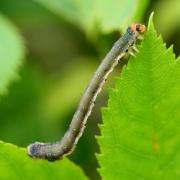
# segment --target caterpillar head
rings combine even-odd
[[[142,24],[136,23],[133,24],[129,27],[135,32],[139,32],[137,33],[143,34],[146,30],[146,26]]]

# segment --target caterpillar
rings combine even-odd
[[[45,159],[51,160],[51,161],[55,160],[60,159],[72,153],[75,148],[77,143],[85,129],[87,120],[91,113],[96,99],[102,88],[108,76],[113,70],[116,65],[117,65],[119,60],[128,52],[132,55],[134,55],[133,50],[138,51],[135,45],[137,39],[142,39],[142,35],[146,30],[146,26],[142,24],[135,23],[128,27],[125,34],[117,40],[113,46],[110,51],[105,57],[99,66],[84,93],[81,99],[77,109],[73,117],[68,129],[65,134],[61,140],[54,143],[43,143],[37,142],[30,144],[27,148],[28,155],[34,158]]]

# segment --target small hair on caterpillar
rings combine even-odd
[[[85,91],[81,99],[78,107],[73,117],[68,129],[63,137],[60,141],[53,143],[44,143],[36,142],[31,144],[27,147],[28,155],[34,158],[45,159],[52,161],[59,159],[71,154],[83,133],[84,131],[87,120],[91,113],[96,99],[109,75],[122,57],[128,52],[132,55],[134,55],[133,51],[138,52],[138,50],[135,46],[137,39],[142,39],[142,34],[144,34],[146,30],[146,26],[142,24],[136,23],[128,27],[126,32],[123,36],[118,39],[102,61]]]

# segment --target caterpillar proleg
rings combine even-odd
[[[83,95],[81,99],[78,107],[73,117],[69,127],[64,136],[60,141],[53,143],[45,143],[35,142],[34,144],[30,144],[27,149],[28,153],[31,157],[43,159],[54,160],[62,158],[68,155],[73,151],[85,128],[86,123],[88,118],[91,113],[94,103],[106,80],[108,76],[113,70],[116,65],[117,65],[119,60],[128,52],[133,55],[133,50],[138,51],[134,44],[136,43],[136,40],[142,38],[141,35],[145,32],[146,28],[145,25],[139,24],[133,24],[128,27],[126,33],[116,41],[109,53],[105,57],[99,66]]]

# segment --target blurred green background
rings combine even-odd
[[[9,86],[8,93],[0,98],[0,139],[4,141],[16,144],[25,147],[29,144],[35,141],[52,142],[60,139],[68,127],[79,100],[85,88],[102,59],[109,50],[113,43],[127,27],[127,24],[135,20],[146,23],[152,10],[156,13],[154,19],[156,28],[162,35],[168,46],[174,43],[174,53],[179,56],[180,48],[180,0],[168,0],[140,1],[139,4],[133,0],[125,0],[129,3],[126,7],[123,0],[99,1],[97,6],[91,6],[90,1],[59,0],[60,9],[48,5],[49,2],[57,4],[58,0],[51,1],[46,0],[44,4],[42,0],[33,1],[29,0],[0,0],[0,12],[8,18],[19,30],[24,39],[26,51],[26,55],[24,62],[19,71],[20,78]],[[92,179],[100,179],[96,169],[98,165],[95,157],[95,153],[99,152],[98,146],[95,139],[95,135],[99,134],[98,125],[101,121],[100,107],[107,105],[107,90],[113,86],[116,76],[120,74],[121,66],[127,62],[125,58],[116,69],[114,73],[109,79],[103,91],[98,98],[92,114],[88,121],[86,130],[73,154],[69,158],[84,169],[85,173]],[[119,19],[118,13],[113,13],[115,6],[117,10],[125,12],[122,16],[126,21]],[[137,13],[132,17],[130,13],[134,13],[133,6],[137,4],[140,7],[136,9]],[[104,6],[104,11],[94,7],[100,7],[102,3]],[[108,6],[109,2],[112,6]]]

